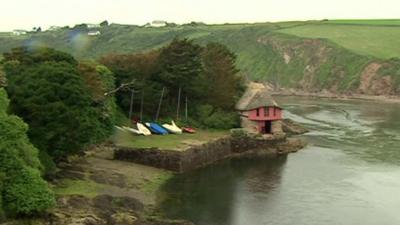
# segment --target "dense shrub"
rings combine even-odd
[[[235,127],[237,127],[239,123],[239,118],[236,112],[225,112],[220,110],[216,110],[218,111],[213,112],[210,116],[202,121],[202,122],[207,128],[224,129],[229,129]]]
[[[0,194],[0,223],[4,221],[5,217],[5,214],[3,208],[3,204],[2,195]],[[3,189],[4,185],[4,181],[5,175],[4,173],[0,173],[0,192],[1,194],[3,192],[4,188]]]
[[[197,120],[201,126],[205,128],[224,129],[229,129],[235,127],[237,127],[239,123],[239,118],[236,112],[232,111],[233,112],[228,112],[220,110],[221,109],[216,109],[210,105],[201,105],[197,107]]]
[[[68,154],[80,152],[86,145],[102,140],[110,135],[114,118],[115,103],[113,98],[104,98],[104,91],[114,87],[111,73],[105,68],[90,64],[80,64],[71,56],[65,53],[45,48],[37,48],[31,49],[19,48],[4,54],[4,69],[8,79],[7,90],[11,99],[10,110],[24,119],[28,123],[30,128],[28,133],[32,143],[42,151],[41,158],[48,168],[52,167],[51,159],[47,156],[62,158]]]
[[[49,188],[47,184],[41,177],[41,171],[42,167],[38,159],[38,150],[30,143],[26,134],[28,127],[21,119],[16,116],[8,115],[6,111],[8,103],[5,91],[1,87],[0,92],[0,181],[0,217],[1,219],[2,209],[9,215],[30,215],[42,212],[51,207],[55,204],[54,194]]]
[[[40,213],[55,205],[54,194],[48,187],[46,182],[41,178],[39,170],[33,168],[25,165],[22,161],[15,156],[13,152],[8,152],[10,155],[2,155],[0,158],[1,163],[7,163],[1,166],[4,167],[8,170],[3,191],[4,207],[6,211],[9,215],[31,215]]]

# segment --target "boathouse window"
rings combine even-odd
[[[270,108],[266,107],[264,109],[264,115],[265,117],[269,117],[269,109]]]
[[[256,111],[256,116],[259,116],[260,115],[259,108],[257,108]]]

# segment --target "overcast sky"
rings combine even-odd
[[[355,18],[400,18],[400,0],[139,0],[11,0],[0,0],[0,31],[10,31],[14,29],[30,29],[35,26],[46,28],[52,25],[73,25],[79,23],[98,23],[106,19],[110,22],[126,24],[136,24],[141,25],[153,20],[165,20],[170,22],[185,23],[192,21],[200,21],[208,23],[229,23],[297,20]]]

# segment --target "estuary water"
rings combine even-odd
[[[400,104],[355,100],[340,100],[294,97],[280,97],[276,99],[285,109],[285,117],[295,120],[312,131],[302,136],[309,144],[306,148],[296,153],[277,158],[237,159],[222,162],[218,164],[173,178],[164,186],[160,206],[161,212],[170,218],[182,218],[192,221],[198,225],[400,225]]]

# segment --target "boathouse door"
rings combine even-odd
[[[273,133],[272,132],[272,121],[265,121],[264,132],[264,133],[269,134]]]

